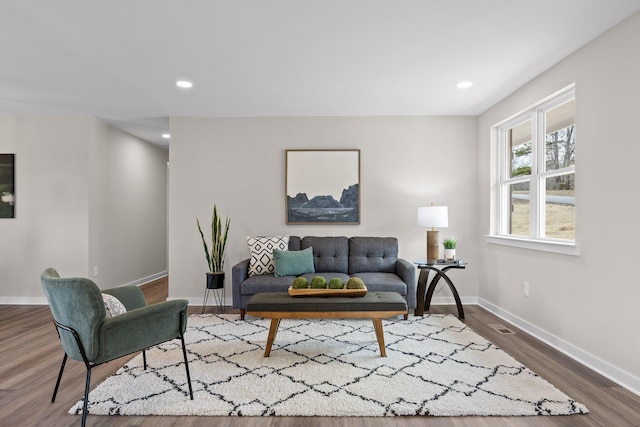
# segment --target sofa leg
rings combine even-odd
[[[408,320],[408,313],[405,313],[404,316],[404,320]]]
[[[240,320],[244,320],[245,318],[245,309],[240,309]]]

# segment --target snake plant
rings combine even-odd
[[[211,221],[211,248],[210,252],[201,227],[198,218],[196,218],[198,228],[202,241],[205,254],[209,269],[212,272],[223,272],[224,258],[230,222],[228,216],[225,221],[224,228],[222,219],[218,214],[216,205],[214,204]]]

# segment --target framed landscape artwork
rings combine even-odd
[[[286,150],[286,171],[285,208],[287,224],[360,224],[360,149],[345,149],[343,150]]]
[[[14,170],[15,164],[15,154],[0,154],[0,218],[15,218],[15,174]]]

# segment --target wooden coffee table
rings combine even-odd
[[[269,357],[279,326],[281,319],[306,319],[317,318],[324,319],[347,318],[365,318],[372,319],[380,351],[382,357],[386,357],[382,320],[381,319],[401,315],[407,316],[408,312],[406,301],[402,296],[394,292],[368,292],[365,296],[353,298],[345,297],[292,297],[287,293],[259,293],[252,296],[246,303],[246,313],[253,316],[271,319],[269,334],[265,350],[264,357]]]

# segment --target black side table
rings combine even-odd
[[[464,320],[464,312],[459,295],[453,283],[445,272],[451,269],[465,269],[466,263],[460,260],[455,261],[435,262],[425,263],[427,262],[415,262],[420,270],[417,287],[417,306],[413,315],[420,316],[424,315],[425,310],[429,311],[430,306],[434,291],[440,279],[444,279],[447,283],[452,293],[456,303],[459,319]],[[427,289],[428,278],[431,271],[436,274],[431,280]]]

